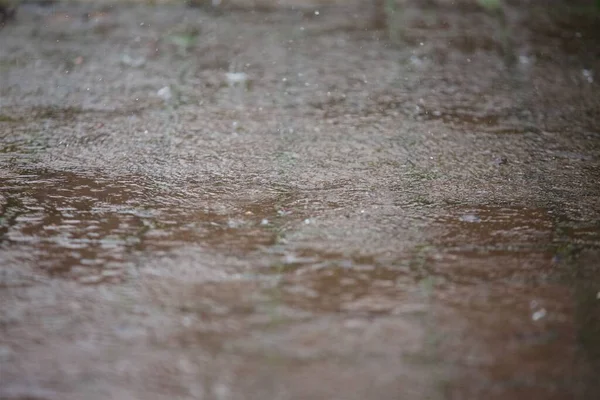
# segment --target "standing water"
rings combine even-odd
[[[599,15],[592,2],[554,2],[541,7],[537,2],[415,1],[356,2],[287,0],[283,2],[230,0],[194,8],[179,2],[69,2],[21,4],[17,20],[6,22],[0,32],[0,399],[497,399],[594,399],[600,397],[596,374],[600,367],[600,176]]]

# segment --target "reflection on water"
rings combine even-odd
[[[301,218],[300,212],[292,216],[285,212],[286,205],[298,201],[285,193],[261,202],[242,204],[234,200],[212,201],[210,192],[201,187],[195,189],[188,187],[183,191],[161,189],[157,183],[143,181],[135,176],[117,179],[80,175],[74,173],[32,170],[0,179],[3,199],[0,230],[2,247],[21,250],[19,258],[29,261],[53,275],[68,275],[78,277],[87,282],[118,281],[124,271],[135,259],[134,254],[150,252],[157,256],[186,243],[206,244],[233,252],[247,251],[275,243],[278,239],[278,224],[285,218]],[[185,197],[194,191],[194,198]]]
[[[523,244],[536,245],[536,243],[549,243],[553,228],[553,221],[551,215],[546,210],[515,207],[494,207],[485,206],[453,210],[451,215],[443,215],[438,218],[439,223],[443,225],[445,232],[441,239],[444,245],[448,246],[459,245],[467,246],[471,243],[478,246],[503,246]]]
[[[425,369],[417,374],[424,378],[436,367],[446,371],[434,380],[451,380],[444,390],[457,398],[474,398],[493,389],[504,399],[524,392],[536,399],[552,393],[573,394],[583,385],[579,370],[565,371],[565,362],[583,368],[576,350],[580,344],[593,353],[597,346],[590,336],[597,326],[586,322],[581,313],[591,316],[596,288],[567,273],[578,253],[567,245],[596,246],[600,243],[598,230],[560,219],[545,209],[489,206],[421,209],[433,238],[407,254],[352,254],[317,251],[306,246],[290,246],[285,237],[287,230],[312,226],[307,213],[323,214],[341,208],[343,203],[319,200],[323,193],[304,194],[279,188],[267,189],[254,201],[245,201],[224,184],[186,184],[177,189],[135,176],[114,178],[45,170],[27,170],[2,176],[0,239],[3,266],[2,288],[34,285],[39,272],[85,284],[109,283],[132,287],[126,280],[133,268],[143,267],[135,280],[144,289],[131,300],[119,301],[119,309],[134,316],[145,315],[144,323],[120,323],[110,335],[116,335],[113,340],[149,341],[151,332],[174,349],[203,348],[215,354],[222,352],[242,355],[262,365],[283,364],[296,368],[306,362],[322,362],[331,358],[349,363],[375,355],[401,371]],[[203,249],[212,251],[213,264],[220,264],[215,254],[238,257],[246,272],[235,275],[218,268],[205,278]],[[13,264],[38,269],[28,280]],[[192,246],[189,255],[179,250]]]
[[[314,268],[314,264],[296,270],[294,274],[286,274],[279,287],[282,301],[291,303],[296,307],[314,312],[343,313],[347,315],[352,315],[370,317],[400,313],[414,306],[414,302],[419,303],[422,299],[410,299],[414,294],[420,292],[420,287],[416,283],[415,279],[406,268],[388,268],[371,263],[361,263],[360,260],[322,254],[319,258],[322,263],[329,258],[329,262],[322,268]]]
[[[520,116],[518,111],[512,110],[508,110],[503,113],[492,113],[488,111],[465,107],[450,108],[446,106],[436,110],[432,110],[421,107],[417,108],[416,118],[420,120],[440,120],[455,129],[501,134],[521,134],[539,131],[529,120],[527,115]]]

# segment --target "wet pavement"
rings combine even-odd
[[[393,2],[374,3],[288,0],[277,7],[265,0],[250,8],[244,0],[231,0],[218,9],[180,4],[86,3],[24,4],[0,32],[0,399],[21,399],[592,399],[600,397],[596,374],[600,366],[600,39],[598,14],[583,1],[540,7],[537,2],[506,2],[502,17],[469,1]]]

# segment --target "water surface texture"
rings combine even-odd
[[[500,11],[469,0],[451,1],[232,0],[220,2],[24,2],[0,30],[0,400],[190,399],[223,400],[398,399],[583,400],[600,398],[600,129],[600,14],[591,1],[559,2],[505,1]]]

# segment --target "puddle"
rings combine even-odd
[[[534,208],[485,206],[481,207],[460,207],[448,209],[438,217],[432,227],[439,232],[435,241],[415,249],[410,267],[413,273],[429,282],[431,301],[428,311],[438,324],[445,326],[443,337],[438,337],[435,355],[454,366],[452,382],[447,388],[450,398],[478,398],[492,390],[497,398],[567,398],[586,385],[584,369],[566,372],[558,365],[570,364],[581,368],[581,359],[576,350],[579,346],[578,337],[596,328],[577,322],[580,307],[589,310],[596,285],[584,285],[572,276],[573,270],[579,270],[589,262],[565,255],[564,243],[581,243],[580,236],[587,237],[586,246],[598,247],[600,231],[581,227],[575,232],[563,227],[569,225],[547,210]],[[474,330],[481,333],[467,345],[460,338],[471,337]],[[588,343],[592,351],[597,347]],[[582,303],[580,297],[588,299]]]
[[[301,220],[309,202],[297,200],[292,194],[282,192],[274,197],[247,203],[240,199],[211,199],[220,188],[188,187],[180,192],[173,188],[162,188],[159,182],[146,181],[136,176],[116,178],[80,175],[68,172],[29,170],[0,178],[1,193],[3,200],[0,216],[0,243],[4,248],[22,254],[16,258],[35,265],[50,274],[74,277],[86,282],[119,281],[139,256],[144,254],[165,255],[170,250],[190,244],[241,254],[277,243],[281,223],[286,220]]]
[[[562,221],[553,212],[543,209],[516,207],[483,206],[470,208],[466,207],[447,210],[435,219],[432,229],[438,231],[437,240],[414,249],[411,264],[413,271],[422,276],[431,276],[448,286],[459,285],[485,285],[495,282],[507,285],[525,285],[564,282],[567,266],[581,248],[600,248],[600,230],[594,225]]]
[[[544,209],[508,207],[486,206],[482,207],[452,209],[450,213],[437,218],[437,222],[445,228],[440,240],[444,247],[460,247],[467,248],[474,246],[484,250],[487,245],[492,248],[503,247],[507,249],[512,247],[516,249],[520,246],[536,247],[542,244],[550,244],[554,225],[553,215]]]
[[[540,131],[533,124],[529,123],[527,117],[520,117],[517,113],[505,112],[507,113],[495,114],[468,108],[442,108],[438,110],[430,110],[423,107],[419,106],[416,116],[417,120],[440,120],[451,127],[471,132],[473,131],[500,134],[521,134]]]
[[[281,300],[290,305],[312,312],[340,313],[346,317],[369,318],[380,316],[389,316],[423,312],[426,308],[423,303],[422,289],[413,275],[404,268],[387,268],[356,264],[350,261],[345,262],[346,268],[342,259],[331,263],[327,268],[299,270],[284,277],[279,287]]]

